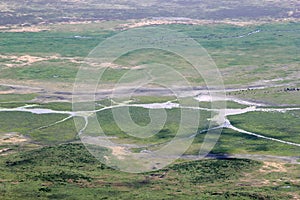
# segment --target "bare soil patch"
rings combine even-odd
[[[20,134],[16,133],[4,133],[6,134],[1,135],[3,134],[0,135],[0,145],[7,144],[17,144],[22,143],[27,141],[29,140]]]
[[[40,32],[49,30],[48,28],[36,26],[24,27],[11,27],[1,26],[0,28],[0,32],[12,32],[16,33],[23,32],[32,32],[32,33],[36,32]]]
[[[83,62],[81,58],[72,58],[62,57],[59,55],[54,55],[42,57],[35,56],[29,55],[0,55],[0,59],[6,59],[8,60],[2,63],[7,67],[22,67],[26,66],[39,62],[47,61],[52,60],[59,60],[64,61],[66,60],[72,63],[78,64],[82,64]]]
[[[262,167],[259,171],[259,172],[263,173],[278,172],[287,172],[287,170],[283,163],[271,162],[269,162],[265,161],[263,166]]]
[[[112,150],[112,155],[116,156],[120,159],[122,159],[124,155],[127,155],[126,150],[124,147],[116,146],[112,147],[110,147]]]
[[[220,24],[228,24],[238,26],[244,26],[257,25],[266,23],[270,23],[267,21],[262,21],[264,20],[258,21],[254,20],[242,21],[222,20],[207,20],[187,19],[145,19],[141,20],[132,20],[131,22],[124,24],[119,25],[118,28],[121,29],[128,29],[146,26],[159,25],[177,24],[198,25]],[[273,20],[278,22],[283,21],[299,21],[299,20],[291,18],[281,18],[283,19],[279,19]]]

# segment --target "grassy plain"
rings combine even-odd
[[[2,134],[12,132],[16,132],[30,137],[32,141],[45,145],[54,144],[59,144],[71,141],[78,140],[77,131],[72,118],[64,122],[48,127],[44,127],[68,117],[67,115],[55,114],[46,114],[42,115],[20,112],[0,112],[3,119],[0,126]],[[233,125],[239,128],[269,137],[297,143],[299,128],[298,122],[299,114],[297,111],[291,111],[284,113],[276,113],[252,112],[235,116],[230,116],[229,118]],[[248,154],[259,154],[283,156],[298,156],[300,153],[300,148],[295,146],[280,143],[236,132],[228,129],[224,129],[216,145],[211,153]],[[116,137],[116,142],[138,144],[143,146],[145,144],[152,144],[147,148],[143,148],[133,149],[133,151],[149,150],[153,150],[170,141],[177,133],[180,121],[180,109],[173,109],[167,110],[168,118],[162,130],[152,137],[144,139],[139,139],[131,136],[120,129],[113,118],[112,109],[108,109],[97,113],[97,118],[104,132],[107,136]],[[134,122],[142,126],[147,125],[150,121],[148,113],[149,109],[130,107],[130,113]],[[195,139],[192,145],[185,154],[197,154],[201,146],[206,133],[200,133]],[[211,118],[211,114],[206,111],[200,111],[199,132],[208,128],[209,124],[208,118]],[[66,108],[70,109],[70,104],[59,103],[42,104],[40,107],[49,108],[58,108],[55,110],[63,110]],[[86,130],[88,134],[97,133],[93,124],[89,124]],[[41,126],[46,128],[39,129]]]
[[[103,199],[126,199],[130,198],[139,199],[194,199],[195,197],[203,199],[288,199],[299,196],[299,182],[293,179],[299,170],[299,166],[289,165],[278,165],[282,168],[271,168],[265,163],[243,159],[210,160],[183,162],[182,161],[172,165],[165,169],[156,172],[140,174],[129,174],[113,170],[100,163],[92,157],[82,145],[78,144],[68,144],[52,147],[46,147],[41,149],[3,157],[0,157],[0,171],[1,177],[0,188],[0,192],[2,199],[78,199],[94,198]],[[270,168],[268,172],[263,170]]]
[[[293,165],[233,159],[185,162],[181,161],[161,171],[137,175],[127,174],[107,168],[92,157],[81,144],[73,144],[80,141],[72,118],[59,124],[53,124],[63,119],[68,115],[56,114],[40,115],[22,112],[0,112],[0,136],[10,133],[24,135],[28,140],[29,149],[36,148],[35,143],[44,148],[21,152],[23,143],[4,143],[0,145],[1,150],[9,148],[18,153],[0,156],[0,196],[4,199],[82,199],[97,198],[108,199],[112,196],[125,199],[132,197],[139,199],[192,199],[196,196],[203,199],[299,199],[299,165]],[[195,25],[164,25],[160,26],[185,33],[200,43],[208,52],[214,60],[223,76],[226,87],[238,87],[256,85],[270,85],[267,89],[231,92],[227,94],[247,99],[252,99],[282,106],[299,105],[299,91],[284,91],[288,87],[299,87],[299,35],[300,23],[282,23],[260,24],[248,26],[237,26],[225,24]],[[69,25],[51,25],[49,30],[38,32],[1,32],[0,49],[0,82],[10,82],[21,81],[23,85],[54,83],[65,89],[75,79],[76,73],[81,63],[91,50],[108,37],[117,34],[119,30],[113,29],[121,22],[105,22],[105,26],[97,24]],[[234,126],[266,136],[299,143],[299,112],[273,113],[255,112],[228,117]],[[247,135],[224,129],[220,138],[212,152],[218,154],[263,154],[281,156],[300,156],[300,148]],[[110,109],[95,114],[107,136],[116,136],[118,142],[136,143],[140,144],[151,143],[159,147],[173,138],[179,126],[180,113],[178,109],[167,110],[168,119],[163,129],[153,137],[141,141],[129,136],[117,127]],[[204,84],[203,79],[186,72],[187,62],[169,53],[155,50],[142,50],[128,53],[115,62],[124,66],[147,64],[152,61],[165,63],[184,73],[193,84],[197,86]],[[49,94],[31,94],[0,94],[0,107],[13,108],[36,102],[38,108],[47,108],[55,110],[72,110],[71,103],[63,102],[41,103],[34,98]],[[131,108],[132,119],[138,124],[145,125],[150,122],[147,109],[139,108]],[[128,69],[111,68],[106,73],[105,81],[109,84],[115,83]],[[149,103],[176,100],[172,97],[136,97],[132,103]],[[198,154],[205,134],[198,135],[186,154]],[[208,127],[207,119],[211,117],[209,113],[201,111],[201,124],[199,131]],[[20,57],[30,55],[43,60],[20,61]],[[245,106],[228,101],[229,108],[244,108]],[[107,106],[113,104],[108,99],[96,102]],[[0,91],[7,92],[12,88],[0,85]],[[210,107],[211,103],[198,103],[202,107]],[[289,84],[286,86],[274,87],[279,84]],[[137,148],[132,151],[140,151],[144,148]],[[262,14],[262,9],[256,11]],[[70,92],[73,88],[67,88]],[[93,127],[87,127],[92,131]]]
[[[16,132],[22,135],[28,136],[35,142],[39,143],[43,145],[48,145],[67,142],[76,140],[77,136],[77,131],[75,127],[74,123],[72,119],[70,119],[62,123],[48,127],[47,126],[52,124],[65,118],[69,116],[61,114],[46,114],[42,115],[34,114],[23,112],[0,112],[1,119],[0,126],[0,130],[1,134],[9,133],[12,132]]]
[[[297,122],[299,119],[299,111],[288,111],[284,113],[269,112],[271,113],[259,112],[251,112],[246,114],[231,116],[229,118],[234,126],[241,128],[245,130],[254,132],[262,135],[296,143],[300,143],[299,136],[300,130],[300,126]]]
[[[300,27],[299,23],[285,22],[287,23],[278,23],[255,25],[241,27],[241,26],[219,24],[203,25],[161,25],[161,27],[168,28],[181,32],[193,38],[202,45],[213,59],[218,67],[223,77],[224,82],[227,87],[236,87],[254,85],[270,85],[271,87],[278,84],[297,84],[299,78],[298,69],[300,61],[298,58],[299,47],[298,43],[299,41],[298,30]],[[1,32],[0,53],[11,59],[1,61],[0,76],[2,81],[18,80],[30,84],[29,80],[45,84],[46,82],[53,83],[60,83],[61,87],[67,83],[74,81],[78,69],[80,64],[92,49],[96,47],[99,43],[109,37],[118,33],[118,31],[99,29],[93,24],[87,24],[84,29],[79,28],[83,25],[70,25],[78,28],[75,32],[66,28],[59,31],[55,30],[49,30],[45,32],[30,33],[26,32],[17,33]],[[156,50],[139,50],[141,51],[130,52],[118,59],[116,63],[127,66],[134,66],[142,64],[147,64],[155,62],[166,64],[178,70],[195,86],[204,85],[203,78],[197,76],[197,73],[191,73],[189,64],[183,60],[169,53]],[[123,68],[112,68],[106,71],[104,82],[111,84],[116,82],[128,70]],[[23,65],[18,64],[18,57],[26,55],[35,56],[43,59],[42,61],[28,62]],[[270,98],[257,94],[257,98],[264,99],[268,101],[272,101],[272,95]],[[275,94],[274,100],[278,96],[285,100],[285,94]],[[17,56],[17,58],[10,58],[13,56]],[[68,25],[59,25],[63,27]]]

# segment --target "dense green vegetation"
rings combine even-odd
[[[48,103],[40,104],[36,107],[50,109],[60,111],[72,111],[72,104],[68,102],[50,102]]]
[[[226,153],[231,154],[258,154],[265,155],[286,156],[300,156],[300,147],[288,145],[273,141],[264,139],[258,138],[257,137],[236,132],[230,129],[223,129],[222,133],[218,141],[210,153],[218,154],[222,154]],[[192,154],[197,155],[202,144],[203,139],[205,134],[199,134],[195,139],[193,144],[186,153],[187,155]],[[268,129],[260,129],[264,132],[268,132]],[[289,133],[286,133],[285,137],[288,137]],[[269,137],[273,137],[272,135],[268,135]],[[274,136],[276,138],[276,133]]]
[[[55,81],[59,81],[63,82],[67,81],[74,82],[74,76],[75,78],[79,67],[71,63],[63,63],[57,62],[59,63],[39,62],[41,63],[32,64],[32,65],[20,68],[14,68],[7,70],[3,70],[0,76],[0,78],[3,78],[19,80],[32,80],[39,79],[37,80]]]
[[[69,144],[50,147],[46,147],[41,149],[3,157],[0,157],[0,174],[1,178],[0,187],[0,192],[2,200],[11,199],[88,199],[94,198],[101,199],[175,199],[194,199],[195,197],[205,199],[290,199],[292,194],[295,193],[300,186],[294,183],[287,181],[275,186],[267,185],[256,186],[248,180],[248,176],[257,181],[262,181],[266,179],[274,182],[278,175],[287,178],[296,173],[294,166],[289,166],[290,173],[271,173],[258,176],[256,170],[262,166],[260,162],[243,159],[207,160],[187,162],[180,162],[160,171],[141,174],[129,174],[113,170],[103,165],[89,154],[82,144]],[[290,189],[284,189],[285,186],[290,186]],[[291,196],[285,193],[290,192]]]
[[[1,32],[0,51],[1,53],[12,54],[17,54],[44,55],[57,55],[73,57],[76,56],[80,56],[84,57],[88,55],[88,53],[102,41],[106,38],[112,35],[111,31],[100,30],[95,33],[89,33],[88,31],[84,33],[85,39],[76,38],[76,33],[70,32],[50,32],[52,31],[33,33],[5,33]]]
[[[283,113],[273,112],[269,113],[261,112],[251,112],[246,114],[231,116],[229,118],[231,121],[232,125],[243,129],[249,131],[262,135],[279,139],[286,141],[294,142],[296,143],[300,143],[299,132],[300,134],[300,124],[298,123],[299,119],[299,111],[291,111]]]
[[[273,112],[268,113],[262,112],[252,112],[240,115],[229,116],[229,119],[233,125],[244,130],[259,134],[265,136],[295,143],[299,143],[299,134],[300,130],[298,122],[299,116],[299,111],[291,111],[283,113]],[[236,154],[254,154],[290,156],[300,156],[300,147],[294,146],[260,138],[253,136],[236,132],[229,129],[223,129],[222,133],[217,143],[211,153],[221,154],[223,153]],[[196,138],[193,144],[186,153],[189,154],[198,154],[201,143],[203,140],[204,134],[199,134]]]
[[[183,32],[198,41],[209,52],[216,62],[217,66],[221,68],[225,67],[242,66],[260,66],[260,70],[256,70],[252,72],[260,73],[268,71],[275,65],[299,63],[299,59],[296,55],[299,50],[298,40],[299,38],[298,31],[300,24],[298,23],[274,23],[272,24],[267,24],[252,26],[241,27],[230,25],[189,26],[187,25],[168,25],[166,27]],[[263,54],[265,56],[259,56]]]
[[[124,142],[129,143],[155,144],[165,143],[171,140],[177,133],[179,126],[181,118],[181,113],[180,109],[174,109],[166,110],[167,116],[166,122],[161,130],[156,134],[151,137],[141,139],[133,137],[129,135],[125,132],[120,129],[116,123],[113,117],[112,109],[108,109],[110,110],[105,110],[97,113],[97,118],[106,136],[116,136]],[[149,113],[149,109],[134,107],[130,107],[129,110],[133,121],[141,126],[146,126],[150,121]],[[210,116],[210,112],[201,111],[199,125],[199,129],[204,129],[209,125],[207,120]],[[93,124],[89,124],[86,131],[86,135],[92,135],[98,132],[94,128]],[[194,132],[185,133],[186,137],[194,134]]]

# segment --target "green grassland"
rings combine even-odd
[[[36,94],[1,94],[0,97],[0,102],[1,104],[6,103],[23,103],[27,101],[33,100],[33,99],[39,95]]]
[[[68,56],[72,57],[79,56],[85,57],[95,46],[106,38],[112,35],[112,31],[101,30],[94,33],[89,33],[87,29],[84,34],[85,38],[81,39],[76,38],[77,33],[71,32],[60,32],[52,31],[32,33],[24,32],[26,33],[11,33],[1,32],[1,44],[0,51],[2,55],[4,53],[9,54],[27,54],[40,56],[47,55],[55,55]]]
[[[296,33],[299,28],[299,23],[269,23],[271,24],[254,25],[242,27],[230,25],[218,25],[201,26],[179,25],[166,25],[164,26],[178,31],[182,31],[199,42],[202,46],[208,50],[208,51],[216,61],[217,64],[220,68],[232,66],[240,66],[251,65],[249,66],[261,65],[284,64],[293,63],[299,61],[295,50],[299,49],[298,42],[299,35]],[[260,33],[255,33],[248,35],[249,33],[260,30]]]
[[[159,96],[161,97],[155,96],[136,96],[129,99],[132,101],[128,103],[131,104],[141,104],[158,103],[162,103],[167,102],[169,101],[173,103],[177,103],[183,106],[194,106],[196,105],[202,108],[213,108],[211,107],[215,104],[217,105],[219,104],[226,105],[226,108],[231,108],[235,109],[240,108],[246,108],[247,106],[231,101],[215,101],[214,103],[210,102],[200,102],[190,97],[176,99],[178,98],[171,96]]]
[[[276,168],[267,168],[266,172],[259,171],[264,163],[243,159],[236,159],[189,161],[180,160],[165,169],[154,172],[139,174],[129,174],[113,170],[102,164],[89,154],[83,145],[74,143],[58,145],[56,143],[64,143],[74,139],[74,134],[68,134],[74,125],[68,121],[60,125],[53,126],[52,129],[43,129],[42,132],[26,131],[50,123],[65,117],[60,115],[35,115],[23,113],[3,113],[8,119],[1,124],[1,131],[5,129],[22,133],[29,132],[32,140],[41,144],[50,146],[29,151],[25,151],[16,145],[1,146],[1,148],[10,148],[18,153],[0,157],[0,192],[2,199],[77,199],[96,198],[100,197],[106,199],[163,199],[193,199],[197,196],[202,199],[290,199],[299,194],[300,185],[297,177],[300,170],[299,165],[282,164],[285,170],[276,172]],[[238,133],[225,129],[222,134],[212,153],[247,153],[290,156],[299,156],[299,149],[291,146],[269,141]],[[115,125],[111,121],[111,114],[109,110],[105,113],[98,113],[98,117],[108,134],[119,133]],[[133,120],[140,124],[147,122],[148,118],[144,109],[132,109]],[[198,135],[187,154],[197,154],[204,135]],[[272,117],[272,112],[269,117],[260,113],[255,113],[256,115],[238,118],[240,124],[245,119],[251,118],[254,124],[262,121],[258,115],[265,118]],[[296,123],[289,115],[298,114],[293,112],[284,117],[285,113],[274,116],[272,122],[276,124],[282,117],[290,123]],[[168,122],[177,121],[176,110],[169,110],[171,118]],[[171,138],[158,134],[155,141],[147,142],[165,141]],[[131,139],[117,135],[124,142]],[[172,124],[167,123],[167,127],[172,131]],[[266,131],[271,128],[266,126],[262,131]],[[230,118],[237,127],[235,119]],[[254,125],[261,127],[258,123]]]
[[[285,199],[298,198],[300,186],[299,181],[299,165],[284,165],[285,171],[271,171],[264,173],[258,170],[264,163],[242,159],[208,160],[188,162],[179,161],[166,169],[151,173],[141,174],[127,174],[107,168],[92,157],[81,144],[73,144],[79,142],[78,132],[72,118],[58,124],[53,124],[69,116],[61,114],[34,114],[23,112],[0,112],[0,135],[15,133],[26,136],[29,140],[24,148],[21,144],[0,144],[1,149],[10,148],[15,154],[0,156],[0,199],[130,199],[195,199],[195,195],[201,199]],[[263,80],[270,80],[284,77],[273,84],[287,83],[299,87],[297,74],[300,62],[298,53],[300,49],[299,36],[300,23],[292,23],[288,22],[246,26],[244,27],[220,24],[202,25],[166,25],[160,26],[185,33],[196,40],[207,50],[221,71],[226,86],[235,87],[264,84]],[[73,82],[80,64],[69,59],[74,58],[81,62],[92,49],[105,39],[120,32],[111,28],[116,22],[107,23],[99,28],[98,23],[79,25],[57,25],[51,30],[34,33],[18,33],[0,32],[0,55],[15,56],[30,55],[44,58],[54,55],[58,58],[37,62],[19,67],[16,61],[4,58],[0,60],[0,81],[21,81],[30,85],[31,80],[38,83],[56,83],[62,86]],[[299,143],[299,112],[293,111],[282,113],[273,113],[255,112],[229,117],[233,125],[239,128],[273,138]],[[285,156],[300,156],[300,148],[243,134],[225,128],[211,153],[220,154],[255,154]],[[167,109],[168,119],[162,130],[151,138],[136,139],[121,130],[114,121],[111,108],[91,116],[98,120],[106,135],[117,137],[116,142],[154,145],[146,150],[154,150],[172,139],[178,129],[180,120],[180,109]],[[164,63],[180,71],[196,86],[203,86],[203,78],[194,76],[187,69],[191,66],[181,58],[164,51],[148,49],[128,53],[119,58],[116,63],[125,66],[148,64],[152,62]],[[275,106],[299,105],[299,91],[285,91],[286,87],[276,87],[259,90],[248,90],[228,93],[229,95],[271,103]],[[41,103],[36,100],[41,94],[0,94],[0,108],[14,108],[37,102],[37,108],[46,108],[65,111],[72,111],[72,104],[68,102]],[[147,125],[150,121],[148,109],[131,107],[130,111],[133,121],[142,126]],[[110,84],[116,83],[128,69],[113,68],[106,71],[104,81]],[[178,103],[175,97],[139,97],[132,98],[135,104],[172,101]],[[197,155],[206,134],[202,133],[197,135],[187,154]],[[199,131],[208,128],[210,113],[201,111]],[[109,99],[96,102],[96,108],[113,104]],[[232,102],[227,102],[228,108],[245,108],[245,106]],[[211,108],[210,102],[200,102],[199,107]],[[94,124],[89,124],[86,131],[90,134],[94,132]],[[10,87],[0,86],[0,91],[9,91]],[[28,151],[28,149],[36,148],[35,143],[44,148]],[[190,105],[192,99],[184,99],[184,104]],[[146,148],[131,149],[138,152]],[[83,118],[78,118],[83,127]],[[12,68],[6,64],[16,64]],[[193,133],[186,133],[187,137]]]
[[[36,95],[26,95],[14,94],[12,95],[4,95],[0,95],[0,100],[1,98],[6,101],[4,102],[0,102],[0,108],[9,108],[11,109],[31,105],[35,108],[50,109],[56,111],[71,111],[73,110],[72,105],[72,103],[68,102],[60,101],[62,102],[35,102],[35,100],[30,98],[34,97],[38,97],[40,95],[34,94]],[[104,107],[102,106],[108,106],[112,104],[110,100],[103,100],[95,102],[95,109],[99,109]],[[27,96],[29,101],[15,101],[22,97],[26,98]],[[85,102],[80,103],[84,105]]]
[[[299,143],[299,136],[300,128],[298,123],[299,119],[299,112],[293,111],[283,113],[274,113],[254,112],[233,116],[229,116],[231,123],[235,126],[244,130],[259,134],[265,136],[291,142]],[[266,155],[289,156],[300,156],[300,148],[296,146],[293,146],[277,142],[260,138],[253,136],[239,133],[229,129],[224,129],[220,138],[211,153],[248,154],[262,154]],[[193,144],[186,153],[189,154],[198,154],[204,135],[198,135]]]
[[[36,107],[41,108],[43,108],[55,110],[60,111],[72,111],[72,104],[68,102],[50,102],[48,103],[40,104]]]
[[[57,114],[50,114],[42,115],[34,114],[23,112],[0,112],[1,121],[0,124],[0,131],[3,135],[5,133],[16,132],[31,137],[33,141],[45,145],[54,144],[58,143],[62,143],[76,140],[77,136],[77,131],[74,124],[73,120],[71,118],[63,123],[48,127],[44,127],[51,124],[52,124],[63,119],[67,117],[67,115]]]
[[[57,114],[43,114],[39,115],[23,112],[0,112],[1,119],[0,126],[0,130],[1,134],[15,132],[29,137],[34,142],[43,145],[59,144],[78,140],[77,130],[74,124],[73,117],[64,122],[47,127],[48,126],[67,117],[67,115]],[[284,113],[278,113],[252,112],[235,116],[230,116],[229,118],[233,125],[239,128],[269,137],[297,143],[299,143],[299,127],[298,122],[299,116],[299,112],[295,111],[291,111]],[[146,147],[132,149],[132,151],[151,150],[155,150],[174,138],[178,130],[180,121],[181,113],[180,109],[173,109],[167,110],[167,119],[162,129],[158,133],[151,137],[142,139],[131,136],[119,128],[114,119],[112,109],[108,109],[97,113],[97,116],[91,116],[90,121],[96,117],[102,128],[106,136],[115,137],[114,141],[125,144],[149,145]],[[281,156],[300,156],[300,148],[298,147],[239,133],[228,129],[224,129],[218,141],[212,151],[212,153],[247,154],[259,154]],[[144,108],[130,107],[129,111],[134,122],[141,126],[147,125],[150,121],[149,114],[149,110]],[[197,155],[203,142],[206,133],[202,133],[197,135],[193,143],[185,154],[193,154]],[[200,111],[199,132],[208,128],[209,124],[208,118],[211,118],[211,113],[204,111]],[[90,122],[86,130],[86,134],[92,136],[99,136],[97,126]],[[69,104],[63,104],[52,103],[43,105],[40,107],[51,108],[69,108]],[[79,123],[83,123],[83,119],[78,117]],[[187,133],[187,137],[195,133]]]
[[[36,108],[45,108],[60,111],[72,111],[72,103],[68,102],[44,102],[46,103],[35,102],[34,98],[41,96],[37,94],[2,94],[0,97],[0,108],[15,108],[28,105],[34,104]],[[210,102],[199,102],[192,98],[182,98],[181,97],[179,101],[176,97],[168,96],[135,96],[131,98],[128,104],[143,104],[160,103],[164,103],[169,101],[175,103],[179,103],[184,106],[198,105],[199,107],[206,108],[212,108],[213,104]],[[229,101],[225,102],[221,101],[218,101],[214,104],[226,104],[226,108],[245,108],[248,107],[235,102]],[[95,109],[98,109],[104,106],[110,106],[115,104],[109,99],[104,99],[96,102]],[[112,100],[119,102],[117,103],[121,103],[128,99],[117,98]]]
[[[193,38],[207,50],[217,65],[222,74],[226,86],[257,85],[260,80],[271,80],[280,77],[288,78],[290,79],[276,82],[276,84],[283,83],[289,80],[290,83],[298,83],[297,73],[299,66],[299,36],[298,31],[300,27],[299,23],[286,22],[288,23],[276,23],[246,26],[242,27],[238,26],[221,24],[209,25],[161,25],[160,27],[167,28],[181,32]],[[43,57],[58,55],[58,59],[38,62],[21,67],[4,67],[0,68],[0,76],[2,80],[8,79],[25,81],[29,80],[55,82],[73,82],[80,64],[65,59],[75,57],[79,60],[83,60],[84,57],[103,40],[118,33],[118,31],[99,29],[94,24],[90,24],[91,28],[86,27],[83,31],[79,24],[76,32],[63,29],[60,33],[54,29],[44,32],[30,33],[26,32],[22,33],[13,33],[1,32],[0,53],[7,56],[14,55],[28,55]],[[157,62],[158,63],[166,64],[178,70],[193,84],[198,86],[204,84],[203,77],[199,77],[190,72],[191,66],[181,58],[178,58],[170,53],[157,50],[141,50],[127,53],[120,58],[115,63],[127,66],[132,66]],[[111,84],[116,82],[128,70],[122,69],[109,69],[106,73],[103,81]],[[4,61],[0,62],[4,66],[13,61]],[[78,35],[82,36],[83,38],[74,37]],[[258,30],[261,32],[253,33]]]
[[[261,162],[242,159],[208,160],[184,162],[179,162],[159,171],[140,174],[130,174],[113,170],[106,167],[89,154],[82,144],[67,144],[53,147],[47,147],[40,149],[8,156],[0,157],[0,171],[1,177],[0,188],[0,192],[2,200],[11,199],[114,199],[196,199],[229,199],[290,199],[295,195],[299,194],[299,183],[293,182],[295,176],[299,170],[299,166],[289,165],[284,166],[290,171],[286,172],[280,172],[258,173],[257,170],[263,166]],[[264,180],[269,180],[271,184],[262,184]],[[279,176],[282,181],[278,181]]]
[[[57,63],[49,62],[40,62],[35,64],[34,64],[20,68],[13,68],[5,70],[3,70],[0,76],[1,79],[5,79],[24,80],[37,80],[35,79],[41,80],[57,82],[57,81],[62,82],[74,82],[79,66],[75,64],[71,63],[55,62]]]
[[[105,135],[111,137],[117,137],[116,141],[121,143],[138,144],[142,145],[144,144],[151,145],[157,145],[162,143],[166,143],[170,141],[174,138],[177,133],[179,126],[181,118],[181,109],[174,109],[166,110],[167,116],[166,122],[161,130],[152,137],[142,138],[137,138],[130,135],[119,128],[115,121],[112,113],[113,109],[109,109],[97,113],[97,119],[102,128]],[[137,124],[141,126],[146,126],[150,121],[149,113],[149,109],[142,108],[138,108],[131,107],[129,110],[133,121]],[[207,118],[211,117],[209,112],[201,112],[199,122],[199,129],[203,129],[207,128],[208,124]],[[100,136],[101,133],[98,133],[97,127],[92,123],[88,125],[85,135],[86,134],[90,136]],[[186,136],[194,134],[194,132],[186,132]],[[118,107],[113,111],[118,112]]]
[[[253,112],[245,114],[232,116],[228,117],[232,121],[232,125],[233,125],[239,128],[269,137],[271,137],[291,142],[300,143],[299,132],[300,134],[300,125],[296,122],[299,121],[299,111],[291,111],[283,113],[275,113]]]
[[[232,125],[247,131],[265,136],[295,143],[299,143],[299,135],[300,129],[298,121],[299,121],[299,111],[288,111],[290,112],[280,113],[272,112],[268,113],[262,112],[252,112],[228,117],[232,124]],[[260,138],[254,136],[241,133],[228,129],[223,129],[222,133],[212,152],[217,154],[221,153],[236,154],[262,154],[266,155],[289,156],[300,156],[300,147],[294,146]],[[185,154],[198,154],[200,148],[205,134],[199,134],[195,139],[193,144]]]
[[[273,87],[275,88],[271,88],[256,90],[243,90],[235,92],[229,92],[228,95],[233,96],[240,98],[253,100],[256,101],[261,101],[273,104],[275,106],[288,106],[288,105],[292,106],[296,106],[300,104],[299,97],[300,91],[287,91],[286,89],[290,87]],[[296,86],[290,88],[297,88],[300,86],[298,85],[294,85]]]
[[[214,147],[210,153],[217,154],[253,154],[264,155],[287,156],[299,156],[300,152],[300,148],[298,147],[280,143],[274,141],[258,138],[254,136],[244,134],[228,129],[224,129],[219,139]],[[191,154],[196,155],[198,154],[202,144],[205,134],[199,134],[195,139],[193,143],[190,147],[185,153],[187,155]]]

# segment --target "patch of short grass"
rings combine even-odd
[[[32,100],[39,95],[35,94],[1,94],[0,97],[0,103],[5,102],[23,102]]]
[[[299,120],[299,111],[288,111],[283,113],[279,112],[252,112],[240,115],[229,116],[229,120],[231,121],[232,125],[245,130],[269,137],[278,139],[291,142],[300,143],[299,134],[300,130],[300,126],[298,122]]]
[[[0,132],[5,133],[12,132],[16,132],[26,136],[30,136],[33,141],[43,144],[51,144],[62,143],[70,141],[73,141],[77,139],[77,130],[75,126],[72,118],[62,123],[54,125],[53,124],[67,117],[67,115],[61,114],[33,114],[25,112],[0,112],[0,118],[2,119],[0,122]],[[51,125],[50,128],[46,126]],[[82,121],[83,124],[83,118]]]

